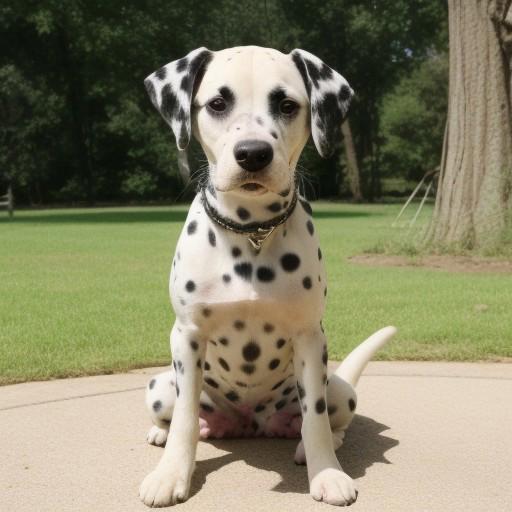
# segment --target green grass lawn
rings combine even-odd
[[[174,247],[186,214],[186,206],[168,207],[19,211],[11,223],[0,211],[0,383],[119,371],[149,365],[167,364],[169,360],[168,334],[174,318],[168,298],[167,283]],[[330,358],[339,359],[365,337],[383,325],[394,324],[399,328],[399,335],[378,357],[384,359],[480,360],[512,357],[512,276],[501,274],[457,274],[420,268],[371,268],[350,263],[347,258],[401,233],[390,225],[401,205],[346,205],[321,202],[313,205],[329,279],[328,307],[324,324],[329,338]]]

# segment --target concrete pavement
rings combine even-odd
[[[338,454],[343,467],[358,483],[359,499],[351,508],[351,512],[482,511],[503,512],[512,510],[512,364],[404,363],[370,363],[358,386],[358,413]],[[145,444],[145,434],[150,424],[143,405],[143,389],[149,376],[159,370],[148,369],[125,374],[22,384],[0,388],[0,510],[17,512],[148,511],[137,499],[138,485],[147,472],[155,466],[163,450]],[[306,469],[293,464],[295,441],[262,439],[200,442],[191,498],[176,508],[180,511],[327,511],[336,508],[314,502],[307,494]]]

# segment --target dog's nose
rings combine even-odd
[[[273,150],[271,145],[265,141],[255,140],[245,140],[237,143],[234,148],[234,155],[237,162],[244,170],[251,172],[255,172],[260,170],[267,166],[273,159]]]

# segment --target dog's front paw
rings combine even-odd
[[[147,433],[146,439],[149,444],[157,446],[164,446],[166,442],[168,435],[169,430],[160,428],[154,424]]]
[[[172,505],[185,501],[188,497],[190,486],[191,473],[181,468],[170,468],[167,470],[161,468],[157,468],[144,479],[140,487],[139,492],[140,499],[148,506],[153,507],[160,507]]]
[[[356,501],[358,492],[352,479],[340,469],[328,468],[321,471],[314,476],[310,484],[310,493],[315,500],[324,502],[332,505],[343,506],[350,505]]]

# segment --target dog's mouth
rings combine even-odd
[[[254,182],[249,182],[244,184],[240,187],[243,191],[251,193],[253,195],[259,195],[265,193],[267,190],[264,186],[258,183]]]

